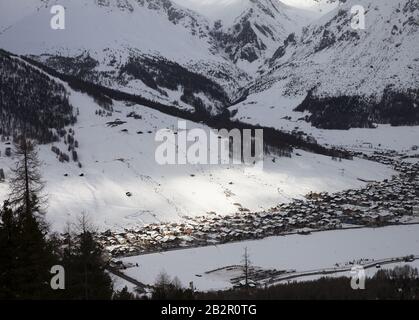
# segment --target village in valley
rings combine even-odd
[[[233,215],[222,216],[215,213],[197,217],[185,217],[182,222],[148,224],[118,232],[109,230],[99,234],[99,240],[109,253],[111,257],[119,257],[184,248],[222,244],[230,242],[264,238],[270,236],[277,236],[296,233],[304,235],[313,232],[346,228],[377,227],[395,224],[408,224],[419,223],[419,167],[418,154],[411,152],[404,154],[393,151],[376,151],[367,153],[352,151],[352,156],[378,162],[392,167],[398,174],[389,179],[382,181],[368,181],[364,188],[347,190],[331,194],[323,192],[306,194],[305,199],[296,199],[289,203],[283,203],[269,210],[261,212],[251,212],[245,208],[240,208],[239,212]]]

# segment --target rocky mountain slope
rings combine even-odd
[[[257,109],[260,104],[268,108],[267,103],[274,103],[275,96],[280,109],[283,100],[283,108],[302,112],[309,111],[310,115],[300,114],[317,127],[346,129],[352,127],[370,127],[377,123],[390,123],[396,125],[410,125],[419,123],[419,94],[418,90],[419,76],[419,56],[417,48],[419,41],[418,2],[413,0],[368,0],[356,1],[348,0],[337,8],[303,29],[298,33],[291,33],[263,68],[263,74],[243,91],[248,97],[247,102],[255,101],[253,108]],[[351,28],[352,17],[351,8],[355,5],[362,5],[365,9],[366,29],[356,29]],[[275,108],[261,113],[268,119]],[[237,104],[236,109],[242,109]]]
[[[211,33],[216,39],[232,61],[246,70],[256,71],[266,58],[271,56],[278,45],[281,42],[291,33],[299,29],[305,24],[314,19],[317,15],[311,12],[296,9],[288,6],[279,1],[271,0],[246,0],[242,1],[234,0],[225,2],[223,7],[215,2],[207,15],[214,21],[214,28]]]
[[[12,15],[0,33],[0,46],[14,53],[29,55],[59,71],[79,76],[85,80],[134,93],[187,110],[192,110],[203,105],[212,113],[217,113],[236,98],[236,91],[250,81],[257,69],[276,47],[275,43],[281,40],[302,23],[301,12],[270,0],[251,0],[243,2],[244,6],[232,12],[236,17],[226,25],[220,23],[168,0],[81,0],[77,1],[37,0],[25,0],[27,5],[19,18],[11,0],[5,0],[0,17]],[[65,5],[66,11],[66,30],[52,30],[48,24],[51,18],[50,7],[55,4]],[[184,81],[180,78],[189,78],[192,72],[201,76],[202,85],[196,86],[196,81]],[[170,78],[170,85],[161,78]]]
[[[389,123],[393,125],[413,125],[418,123],[418,59],[417,48],[418,39],[417,2],[412,0],[364,0],[360,1],[308,0],[300,4],[320,3],[314,8],[336,8],[317,19],[307,11],[293,8],[276,0],[210,0],[212,10],[193,5],[195,11],[185,8],[188,2],[164,0],[83,0],[77,1],[25,0],[20,18],[10,0],[4,0],[1,15],[7,17],[0,33],[0,46],[16,53],[27,55],[62,73],[76,76],[89,82],[135,94],[190,112],[206,112],[210,115],[220,114],[231,104],[237,104],[229,110],[239,113],[237,119],[253,118],[251,112],[258,115],[256,123],[263,124],[280,115],[298,121],[306,120],[316,127],[330,129],[346,129],[352,127],[374,127],[376,123]],[[51,17],[50,8],[55,2],[66,6],[66,30],[52,30],[48,23]],[[366,29],[353,30],[351,7],[362,4],[366,11]]]

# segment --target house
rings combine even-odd
[[[379,222],[386,222],[390,220],[390,219],[394,217],[392,213],[388,211],[380,211],[378,214],[378,218]]]

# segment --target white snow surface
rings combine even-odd
[[[29,15],[33,14],[42,3],[38,0],[23,0],[19,1],[0,1],[0,12],[1,16],[0,23],[0,34],[15,23]]]
[[[395,127],[388,125],[377,125],[377,128],[352,128],[348,130],[336,130],[318,129],[303,119],[308,113],[297,112],[293,110],[304,100],[305,95],[293,96],[282,96],[282,90],[284,90],[283,84],[278,82],[272,86],[269,90],[255,93],[249,96],[248,99],[230,108],[231,111],[236,110],[237,114],[233,118],[243,122],[253,124],[259,124],[264,126],[271,127],[290,132],[294,130],[302,131],[307,134],[313,136],[320,144],[340,147],[341,146],[353,149],[365,147],[367,145],[372,147],[372,149],[388,149],[402,151],[408,150],[413,146],[418,144],[419,138],[419,126],[401,126]]]
[[[154,10],[131,0],[126,4],[132,5],[132,11],[115,2],[108,3],[104,1],[99,5],[97,1],[82,0],[74,1],[64,0],[60,1],[50,0],[37,11],[15,24],[0,37],[0,46],[17,54],[38,54],[47,53],[73,56],[88,51],[95,57],[105,56],[104,49],[124,49],[117,52],[121,55],[128,55],[128,48],[141,49],[143,53],[153,54],[157,53],[177,61],[186,62],[192,59],[199,59],[204,57],[208,59],[222,60],[209,53],[210,45],[206,40],[192,35],[190,31],[181,24],[176,25],[169,21],[161,10]],[[65,6],[66,20],[65,30],[55,30],[50,27],[50,21],[52,17],[50,10],[55,3]],[[7,15],[9,11],[3,11],[0,16]],[[5,9],[14,8],[14,5],[10,5]]]
[[[172,1],[187,8],[189,8],[199,13],[213,21],[221,20],[226,26],[231,26],[234,22],[238,21],[241,16],[250,9],[255,8],[255,4],[261,4],[268,7],[275,7],[284,13],[293,15],[296,14],[305,15],[306,18],[312,19],[319,16],[311,12],[305,12],[305,10],[315,7],[307,3],[306,5],[294,5],[288,0],[288,4],[286,1],[271,0],[174,0]],[[296,10],[297,8],[301,10]]]
[[[204,274],[205,272],[230,265],[241,265],[244,249],[247,248],[253,266],[269,269],[307,271],[333,267],[336,263],[344,264],[354,260],[367,259],[381,259],[406,256],[412,254],[419,254],[419,225],[406,225],[404,226],[392,226],[374,229],[367,228],[318,232],[306,236],[302,235],[294,235],[271,237],[260,240],[238,242],[214,246],[180,250],[123,258],[123,262],[138,263],[139,267],[128,268],[125,273],[146,284],[153,284],[160,272],[165,272],[172,277],[178,276],[183,285],[188,286],[192,280],[197,290],[220,290],[232,287],[227,278],[221,274],[213,275]],[[373,274],[369,271],[368,276]]]
[[[418,24],[414,21],[417,17],[418,8],[411,12],[409,6],[412,2],[408,0],[349,0],[309,25],[294,36],[297,42],[286,47],[285,54],[271,63],[265,65],[264,70],[265,74],[256,80],[250,92],[259,91],[267,91],[265,95],[275,95],[294,96],[305,95],[308,90],[315,88],[314,93],[319,96],[360,95],[372,100],[380,98],[385,88],[390,85],[395,89],[404,90],[409,89],[416,89],[418,85],[419,64],[418,47],[419,39]],[[362,6],[365,10],[365,29],[353,29],[351,25],[354,20],[351,10],[354,5]],[[277,82],[281,82],[281,92],[275,91],[280,88],[271,86]]]
[[[358,178],[366,180],[381,180],[389,177],[395,172],[386,166],[362,160],[336,162],[326,157],[296,150],[301,156],[277,159],[274,164],[271,157],[266,157],[262,173],[238,166],[226,167],[189,165],[175,166],[159,166],[154,159],[156,144],[154,140],[156,131],[163,128],[176,129],[178,119],[137,105],[128,107],[116,102],[114,115],[105,119],[94,114],[100,108],[89,96],[69,90],[71,103],[81,111],[74,129],[80,145],[78,153],[84,168],[79,169],[75,163],[60,164],[50,150],[50,145],[39,147],[43,163],[42,172],[47,184],[49,199],[48,218],[54,229],[61,229],[82,212],[88,213],[100,229],[121,227],[159,221],[179,221],[186,215],[200,215],[212,212],[223,214],[236,213],[239,205],[252,211],[264,210],[283,202],[302,197],[310,191],[326,191],[333,192],[365,185]],[[175,25],[162,16],[163,11],[141,6],[135,6],[135,15],[123,4],[132,2],[117,1],[118,11],[106,6],[97,6],[96,1],[63,1],[67,8],[67,30],[53,31],[49,26],[50,17],[49,6],[56,1],[50,1],[34,14],[30,15],[34,2],[29,0],[21,18],[9,11],[0,12],[1,18],[9,13],[13,23],[24,18],[25,23],[16,22],[12,28],[0,35],[0,46],[18,53],[59,52],[63,54],[78,54],[89,48],[90,52],[103,60],[110,59],[106,48],[129,48],[137,46],[169,55],[176,61],[190,63],[194,58],[225,63],[224,59],[211,53],[207,39],[191,33],[188,25]],[[231,108],[238,110],[236,118],[244,122],[255,123],[291,131],[297,127],[305,132],[313,135],[320,143],[357,148],[369,142],[374,148],[407,149],[418,142],[419,127],[398,127],[380,126],[376,129],[352,129],[348,131],[320,130],[299,119],[303,114],[291,111],[304,99],[304,94],[284,95],[287,83],[279,80],[266,90],[252,92],[247,100]],[[367,16],[378,22],[388,17],[393,20],[401,18],[401,13],[393,12],[395,8],[407,0],[390,1],[382,0],[377,10],[371,6],[377,0],[359,0],[372,7]],[[415,55],[417,33],[403,33],[400,46],[392,50],[386,59],[396,56],[405,62]],[[333,74],[325,62],[331,53],[327,50],[316,57],[320,67],[325,66],[324,77]],[[1,156],[0,167],[4,167],[8,177],[14,160]],[[312,31],[330,20],[337,12],[330,12],[312,26]],[[121,62],[129,54],[130,50],[111,49]],[[118,118],[127,122],[113,129],[105,124]],[[0,185],[0,201],[7,197],[7,183]],[[125,117],[132,110],[143,116],[142,121]],[[376,43],[373,34],[382,35],[377,26],[372,26],[374,32],[366,38]],[[388,69],[384,62],[378,69],[385,73],[397,67],[397,63]],[[412,71],[406,66],[410,73],[399,74],[412,82]],[[2,8],[16,8],[8,1],[2,1]],[[190,16],[205,22],[204,18],[190,11]],[[179,97],[180,91],[173,91],[169,99]],[[206,127],[188,122],[188,128]],[[304,48],[296,52],[303,57]],[[356,49],[356,54],[362,56],[363,52]],[[65,151],[66,145],[56,144]],[[394,44],[395,38],[389,36],[390,42]],[[130,192],[134,195],[128,198],[125,192]],[[285,120],[284,116],[291,116],[291,120]],[[339,46],[336,52],[344,53]],[[138,29],[145,32],[131,32]]]
[[[266,46],[257,62],[250,63],[241,59],[235,65],[218,45],[210,32],[214,27],[214,19],[207,15],[188,9],[186,4],[179,5],[168,0],[76,0],[23,0],[25,10],[19,10],[23,5],[17,6],[15,0],[2,0],[2,10],[0,10],[0,47],[19,54],[32,54],[36,55],[47,54],[73,57],[87,53],[100,62],[100,67],[112,69],[124,63],[130,54],[142,54],[165,58],[191,68],[196,72],[206,74],[206,69],[200,70],[201,63],[213,64],[211,70],[218,70],[228,63],[232,75],[245,71],[252,75],[263,62],[266,57],[270,57],[285,37],[291,32],[298,30],[305,24],[317,17],[314,13],[287,6],[279,2],[251,0],[223,2],[223,6],[211,5],[218,20],[223,20],[223,31],[233,34],[238,30],[233,30],[233,24],[240,22],[242,18],[251,23],[251,27],[258,37],[258,42]],[[50,10],[54,4],[64,5],[66,26],[65,30],[53,30],[50,26],[51,15]],[[260,31],[255,24],[269,30],[269,34]],[[117,61],[110,64],[110,60]]]
[[[338,4],[338,0],[334,1],[326,0],[282,0],[280,1],[290,6],[303,9],[310,10],[322,13],[326,13],[329,11],[333,10]]]
[[[54,230],[63,230],[67,222],[74,222],[81,213],[87,213],[99,229],[115,229],[161,221],[180,221],[185,216],[203,215],[212,212],[220,214],[232,214],[238,211],[239,205],[253,211],[269,209],[279,203],[302,197],[310,191],[325,191],[332,192],[365,186],[360,180],[383,180],[395,173],[391,168],[377,163],[359,159],[337,162],[328,157],[297,150],[300,156],[295,155],[291,158],[277,158],[274,163],[269,155],[265,157],[263,170],[250,169],[246,166],[236,165],[159,165],[155,159],[156,144],[155,139],[156,131],[162,129],[177,131],[178,119],[138,105],[130,106],[115,101],[113,116],[101,117],[94,114],[100,108],[89,96],[73,91],[68,87],[70,103],[81,112],[74,127],[75,137],[79,142],[78,155],[83,167],[79,169],[75,162],[59,163],[51,149],[51,145],[40,145],[39,155],[42,161],[42,174],[47,184],[48,203],[47,218]],[[0,167],[5,168],[6,177],[10,177],[10,168],[15,160],[4,156],[2,151]],[[8,191],[7,183],[1,183],[0,188],[0,201],[6,200]],[[109,127],[107,123],[119,119],[127,122],[117,127]],[[208,130],[204,125],[187,122],[187,129],[200,128]],[[142,116],[141,120],[126,117],[132,110]],[[63,151],[68,147],[61,142],[54,144]],[[4,143],[0,143],[1,150],[6,149]],[[127,197],[126,192],[131,192],[133,196]]]

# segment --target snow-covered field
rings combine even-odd
[[[42,173],[46,182],[49,204],[47,217],[54,230],[61,230],[68,222],[72,222],[84,211],[99,229],[124,227],[159,221],[178,221],[185,216],[203,215],[208,213],[229,214],[237,212],[240,206],[253,211],[267,209],[279,203],[302,197],[310,191],[336,191],[365,186],[360,180],[383,180],[395,173],[392,169],[377,163],[358,159],[351,161],[332,161],[330,157],[300,151],[291,158],[277,158],[274,163],[271,156],[266,156],[263,170],[250,170],[247,166],[189,165],[159,165],[155,159],[156,142],[155,135],[157,130],[165,129],[177,131],[178,119],[138,105],[128,106],[116,102],[112,117],[101,117],[94,114],[100,108],[90,97],[70,90],[70,102],[81,111],[75,126],[75,139],[79,141],[78,155],[83,167],[79,169],[75,162],[59,163],[51,149],[51,145],[40,146],[40,155],[43,162]],[[13,165],[14,159],[7,158],[2,151],[0,167],[6,169],[6,177],[10,176],[9,168]],[[7,197],[7,183],[1,183],[0,188],[1,201]],[[119,118],[127,123],[113,127],[106,124]],[[204,125],[187,122],[187,129],[199,127],[209,130]],[[127,118],[127,113],[136,112],[142,119]],[[62,142],[55,145],[66,152],[67,147]],[[133,196],[127,197],[126,192],[131,192]],[[6,146],[1,143],[0,147],[3,151]]]
[[[227,276],[219,273],[206,276],[205,272],[226,266],[242,264],[244,250],[247,246],[252,266],[269,269],[286,270],[294,269],[300,271],[334,267],[335,263],[343,264],[354,260],[365,259],[380,259],[405,256],[412,254],[419,254],[419,225],[406,225],[404,226],[391,226],[374,229],[367,228],[319,232],[305,236],[301,235],[292,235],[266,238],[261,240],[246,241],[215,246],[188,249],[123,258],[124,263],[138,263],[138,267],[127,268],[124,272],[128,275],[146,284],[153,284],[159,273],[163,271],[172,277],[177,276],[184,285],[188,285],[192,280],[197,290],[213,290],[231,287]],[[366,275],[372,275],[374,271],[370,269]],[[418,267],[417,261],[411,264]]]
[[[402,151],[410,150],[412,146],[419,144],[419,126],[405,126],[393,127],[389,125],[378,125],[376,129],[360,128],[352,128],[348,130],[327,130],[314,127],[303,119],[308,113],[292,111],[304,100],[305,95],[290,97],[282,96],[283,84],[277,83],[273,87],[266,91],[256,93],[250,96],[247,100],[232,107],[230,109],[237,112],[234,118],[242,122],[261,125],[287,131],[299,130],[314,137],[320,144],[354,148],[366,146],[379,149],[388,149]]]
[[[378,268],[374,267],[370,268],[364,270],[366,278],[371,278],[380,270],[392,270],[397,267],[402,267],[406,265],[410,266],[410,267],[419,269],[419,260],[416,260],[412,262],[399,262],[382,265]],[[300,277],[290,280],[282,280],[277,283],[286,283],[290,281],[300,282],[305,281],[314,281],[326,276],[324,275],[315,275],[311,276],[306,276]],[[350,271],[338,272],[326,275],[330,278],[342,277],[346,277],[350,278],[352,276],[351,275]],[[131,283],[127,283],[128,288],[131,288],[132,292],[135,288]],[[119,277],[117,281],[121,281],[121,285],[123,283]],[[368,281],[365,286],[368,288]]]

